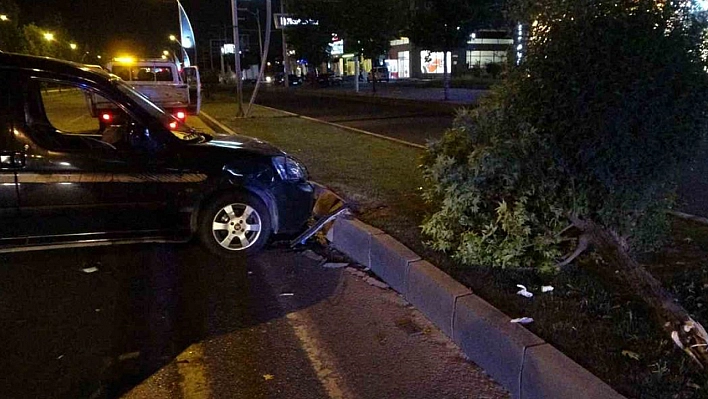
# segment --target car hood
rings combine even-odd
[[[268,143],[254,138],[238,135],[210,134],[210,139],[204,142],[195,144],[195,146],[200,147],[213,149],[213,151],[227,151],[232,150],[246,152],[259,155],[268,156],[284,155],[283,151]]]

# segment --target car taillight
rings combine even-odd
[[[105,112],[101,114],[101,119],[105,122],[111,122],[113,118],[112,114],[108,113],[109,112]]]
[[[171,130],[172,129],[176,129],[177,127],[177,122],[170,122],[169,126]]]
[[[186,116],[186,112],[182,111],[177,111],[174,115],[177,119],[181,120],[185,120]]]

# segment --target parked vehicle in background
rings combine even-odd
[[[332,73],[322,73],[317,76],[316,80],[319,85],[324,87],[333,86],[342,86],[342,77],[336,75]]]
[[[381,66],[383,67],[376,67],[372,68],[367,77],[367,82],[369,82],[376,78],[376,81],[384,81],[388,82],[390,79],[390,74],[388,69],[389,68]]]
[[[288,77],[288,81],[289,85],[294,86],[298,86],[302,85],[303,81],[302,78],[294,74],[289,74]],[[273,80],[276,85],[284,85],[284,75],[283,73],[279,73],[274,76]]]
[[[180,71],[175,63],[161,59],[132,60],[128,59],[109,62],[106,67],[110,72],[120,77],[136,90],[144,95],[153,103],[159,106],[179,119],[184,120],[187,114],[199,114],[201,102],[201,85],[198,67],[183,67]],[[111,110],[110,104],[99,104],[97,108],[107,112]]]
[[[209,251],[224,256],[250,254],[262,248],[273,233],[300,233],[311,215],[314,201],[314,189],[308,181],[307,171],[297,160],[265,142],[241,136],[212,135],[194,130],[151,102],[125,81],[105,72],[79,64],[46,58],[0,52],[0,144],[0,252],[146,242],[182,242],[196,236]],[[113,107],[112,117],[100,124],[93,116],[96,106],[107,103]]]

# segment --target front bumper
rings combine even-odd
[[[315,192],[313,184],[309,182],[301,182],[295,183],[283,182],[273,192],[278,212],[278,222],[276,230],[274,232],[278,234],[289,234],[301,232],[311,217],[315,201]]]

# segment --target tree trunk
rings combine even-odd
[[[691,318],[688,312],[678,304],[671,294],[662,287],[660,282],[656,279],[630,255],[620,239],[616,235],[594,222],[571,218],[574,225],[580,229],[588,237],[589,241],[608,264],[619,271],[619,276],[631,289],[637,296],[646,302],[653,311],[664,329],[678,347],[684,351],[704,369],[708,366],[708,335],[703,327]]]

